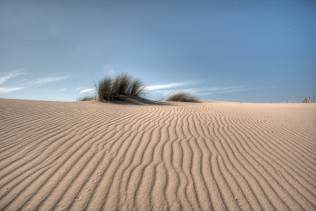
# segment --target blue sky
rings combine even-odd
[[[107,75],[113,75],[126,72],[143,80],[147,86],[147,96],[159,99],[177,90],[190,91],[198,97],[204,99],[224,100],[250,102],[271,102],[300,101],[306,96],[316,96],[316,1],[284,1],[280,0],[266,1],[132,1],[54,1],[4,1],[0,0],[0,98],[11,98],[73,101],[83,96],[92,94],[94,82]]]

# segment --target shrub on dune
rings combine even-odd
[[[128,90],[130,83],[131,85],[132,78],[129,76],[125,74],[122,74],[113,79],[112,84],[112,91],[115,96],[123,95],[128,95]]]
[[[183,92],[177,92],[177,93],[170,95],[167,99],[167,101],[171,101],[186,102],[198,102],[198,100],[189,93]]]
[[[303,103],[315,103],[316,101],[315,102],[315,97],[313,97],[307,96],[309,97],[305,97],[303,101]]]
[[[95,97],[91,96],[86,96],[81,98],[80,97],[79,101],[91,101],[95,100]]]
[[[97,88],[98,100],[103,101],[121,100],[125,97],[138,97],[143,93],[144,87],[143,82],[137,79],[134,79],[130,76],[126,74],[122,74],[112,78],[108,77],[103,79],[99,81]]]
[[[136,96],[136,97],[141,95],[144,91],[144,86],[143,82],[138,79],[134,79],[131,83],[129,87],[129,91],[128,92],[130,96]]]
[[[111,100],[113,96],[112,85],[112,79],[110,78],[104,78],[104,79],[99,81],[97,88],[97,90],[98,100],[103,101],[107,100]]]

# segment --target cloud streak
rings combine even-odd
[[[12,79],[13,79],[21,75],[23,73],[17,72],[12,72],[5,75],[1,76],[0,77],[0,85],[1,85]]]
[[[210,95],[223,94],[233,93],[247,90],[242,86],[229,86],[227,87],[209,87],[203,88],[191,89],[191,91],[188,91],[196,95],[206,96]]]
[[[32,84],[37,85],[43,85],[51,83],[65,80],[69,78],[69,75],[67,75],[63,76],[51,77],[40,78],[36,80],[31,82]]]
[[[197,85],[199,86],[191,86],[189,85],[199,84],[201,83],[196,82],[190,82],[186,81],[188,82],[177,82],[162,84],[147,86],[145,89],[146,91],[163,96],[166,96],[176,92],[182,91],[183,92],[187,92],[197,96],[204,96],[215,95],[232,93],[244,91],[247,89],[243,86],[234,86],[212,87],[208,87]]]
[[[0,85],[6,84],[9,81],[23,74],[24,73],[22,73],[18,71],[14,71],[16,72],[11,72],[5,75],[0,76]],[[0,86],[0,94],[10,93],[16,91],[21,90],[26,88],[27,87],[17,86]]]
[[[188,82],[189,81],[185,82],[177,82],[161,84],[146,86],[145,89],[147,91],[152,91],[165,90],[172,89],[185,86],[186,86],[194,83],[192,82]]]
[[[0,87],[0,94],[8,93],[20,90],[27,88],[25,87]]]
[[[65,80],[69,78],[69,75],[60,76],[54,77],[45,77],[30,81],[26,79],[17,81],[12,79],[15,79],[21,75],[24,75],[24,73],[20,71],[15,71],[6,74],[0,75],[0,94],[10,93],[13,92],[28,88],[41,86],[44,85],[51,83],[60,81]]]
[[[79,94],[80,93],[81,94],[94,92],[96,90],[93,88],[88,88],[80,90]]]

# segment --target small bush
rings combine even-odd
[[[185,92],[179,92],[174,94],[173,94],[168,97],[167,100],[167,101],[171,101],[186,102],[198,102],[198,100],[190,94]]]
[[[95,97],[89,96],[85,96],[87,97],[83,97],[78,100],[80,101],[90,101],[95,100]]]
[[[315,102],[315,97],[312,97],[308,96],[307,98],[306,96],[302,102],[305,103],[315,103],[316,101]]]
[[[97,88],[98,100],[102,101],[106,101],[119,100],[125,97],[138,97],[143,93],[144,87],[143,83],[139,80],[138,79],[134,79],[130,76],[126,74],[122,74],[113,78],[108,78],[110,77],[104,78],[105,79],[99,81]]]
[[[140,96],[144,91],[144,86],[143,82],[137,79],[134,79],[131,83],[129,87],[129,91],[128,92],[130,96]]]
[[[97,88],[98,99],[101,101],[107,100],[111,100],[113,94],[112,89],[112,79],[110,78],[106,78],[104,79],[99,81]]]
[[[128,88],[132,80],[131,77],[125,74],[123,74],[118,76],[112,80],[112,91],[114,96],[123,95],[128,95]]]

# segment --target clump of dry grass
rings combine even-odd
[[[129,86],[128,92],[130,96],[140,96],[144,91],[144,84],[141,80],[137,79],[133,79]]]
[[[95,97],[93,96],[86,96],[81,98],[77,99],[80,101],[91,101],[95,100]]]
[[[186,102],[198,102],[198,100],[189,93],[185,92],[176,92],[178,93],[171,94],[167,99],[167,101],[171,101]]]
[[[97,90],[98,100],[103,101],[108,101],[119,100],[128,97],[139,97],[143,94],[144,88],[143,82],[138,79],[134,79],[134,78],[126,74],[122,74],[113,78],[109,77],[103,78],[105,79],[100,80],[96,88]]]
[[[315,103],[316,101],[315,102],[315,97],[313,97],[307,96],[309,97],[305,97],[303,101],[303,103]]]
[[[96,88],[97,90],[97,99],[100,101],[110,101],[112,98],[114,94],[112,90],[112,87],[113,83],[111,78],[105,78],[101,80],[100,80]]]

